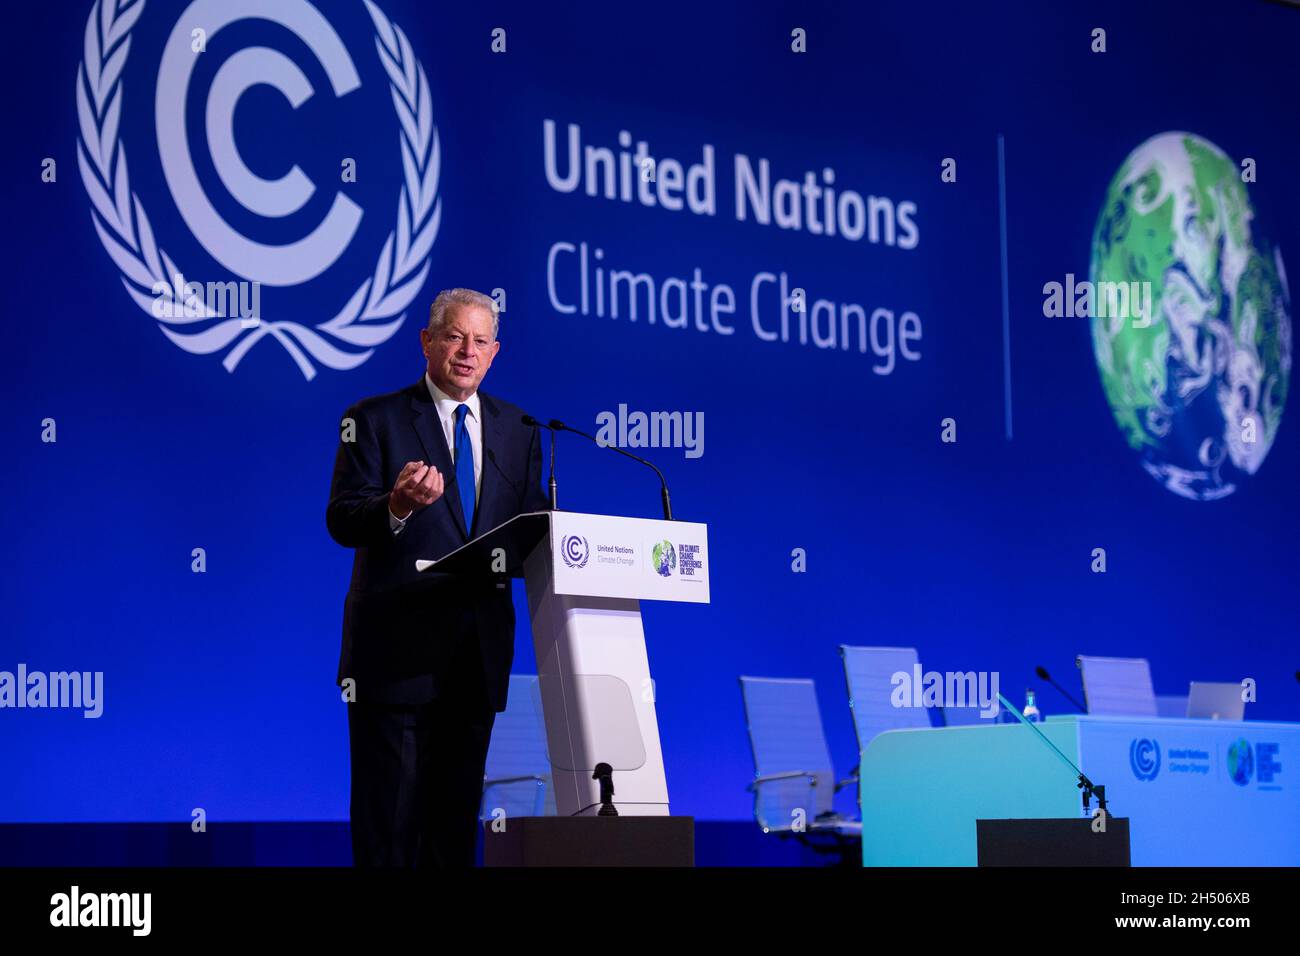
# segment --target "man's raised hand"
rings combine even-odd
[[[440,472],[434,467],[423,462],[409,461],[404,466],[395,483],[390,495],[389,510],[397,519],[404,520],[416,509],[426,507],[439,499],[444,491],[444,480]]]

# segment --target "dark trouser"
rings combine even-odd
[[[473,867],[485,763],[495,714],[488,702],[477,640],[465,640],[449,672],[461,676],[452,686],[440,689],[438,697],[427,704],[407,706],[357,702],[348,705],[351,764],[351,831],[354,866],[381,866]]]

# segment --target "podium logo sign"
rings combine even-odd
[[[555,593],[587,596],[709,603],[709,584],[707,526],[689,522],[596,515],[571,512],[554,512],[551,518],[552,575]]]
[[[653,572],[662,577],[670,577],[676,573],[679,578],[687,580],[698,580],[704,576],[704,568],[700,543],[674,543],[666,538],[650,545],[648,550],[651,558],[650,567]]]
[[[701,547],[700,543],[680,543],[677,549],[679,560],[679,571],[681,577],[694,579],[703,574],[703,563]]]
[[[1130,747],[1130,764],[1136,779],[1143,781],[1153,781],[1159,772],[1161,761],[1161,755],[1158,743],[1152,739],[1141,738],[1132,740]]]
[[[428,80],[405,33],[372,0],[363,0],[373,28],[354,52],[377,57],[389,82],[364,89],[353,54],[332,25],[308,0],[194,0],[177,16],[163,47],[151,91],[127,87],[124,76],[135,30],[147,1],[95,0],[87,20],[76,92],[81,177],[90,199],[92,223],[128,294],[174,345],[194,355],[224,354],[223,366],[231,373],[257,342],[275,341],[287,352],[305,379],[313,379],[318,365],[341,371],[356,368],[396,332],[428,275],[430,254],[440,221],[438,136],[432,118]],[[364,197],[396,219],[379,248],[352,248],[366,210],[344,191],[359,195],[355,157],[338,156],[339,181],[318,174],[314,181],[296,164],[269,180],[268,144],[281,145],[284,131],[271,129],[237,139],[244,97],[267,103],[267,88],[293,111],[314,97],[367,96],[374,129],[348,132],[356,141],[395,132],[391,166],[401,184],[395,195],[385,184],[389,171],[365,176],[383,193]],[[300,64],[280,49],[259,45],[228,46],[244,40],[250,27],[289,32],[281,46],[306,59],[309,72],[328,81],[318,90]],[[271,314],[233,315],[220,291],[241,292],[251,284],[259,314],[263,287],[271,288]],[[354,289],[320,311],[320,289],[306,306],[304,286],[341,267],[340,288]],[[163,183],[133,179],[126,160],[128,140],[136,157],[157,148]],[[312,198],[325,213],[301,236],[295,226]],[[153,95],[154,129],[145,135],[138,105]],[[289,318],[318,312],[323,321],[307,325]],[[185,248],[191,261],[174,261],[167,249]],[[179,219],[157,195],[165,184]],[[351,276],[352,263],[373,263]],[[195,254],[194,241],[210,259]]]
[[[664,577],[669,577],[677,567],[677,555],[672,543],[666,539],[654,544],[651,549],[652,568],[658,574]]]
[[[590,553],[588,542],[585,537],[578,535],[567,535],[562,539],[561,548],[561,555],[566,565],[576,569],[584,567],[588,561]]]

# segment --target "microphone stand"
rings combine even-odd
[[[1034,723],[1027,720],[1000,692],[998,697],[1002,705],[1015,715],[1021,723],[1030,728],[1076,775],[1078,782],[1076,786],[1081,792],[1084,814],[1091,818],[1091,798],[1095,796],[1103,816],[1109,815],[1108,806],[1105,794],[1105,786],[1095,784],[1060,750],[1050,741]]]
[[[557,494],[557,484],[555,476],[555,459],[556,443],[555,430],[548,428],[550,435],[550,470],[548,482],[549,506],[551,511],[558,511]]]
[[[575,433],[591,441],[599,447],[605,447],[645,465],[653,470],[659,478],[661,485],[661,497],[664,520],[674,520],[672,513],[670,497],[666,480],[659,468],[649,461],[626,451],[616,445],[604,443],[591,435],[553,419],[548,424],[553,432],[562,430]]]
[[[550,462],[548,486],[549,510],[558,512],[557,489],[557,484],[555,476],[556,429],[553,427],[554,423],[544,423],[530,415],[524,414],[521,420],[523,424],[547,429],[550,433]]]

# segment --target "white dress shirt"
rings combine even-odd
[[[466,426],[472,451],[475,485],[475,500],[477,504],[481,483],[483,459],[482,424],[480,399],[476,392],[462,402],[447,395],[434,384],[426,371],[424,378],[430,394],[433,398],[445,439],[452,461],[453,475],[443,475],[445,483],[453,478],[456,464],[455,427],[456,409],[462,404],[467,405]],[[389,510],[389,526],[395,534],[400,533],[411,516],[398,518]]]

